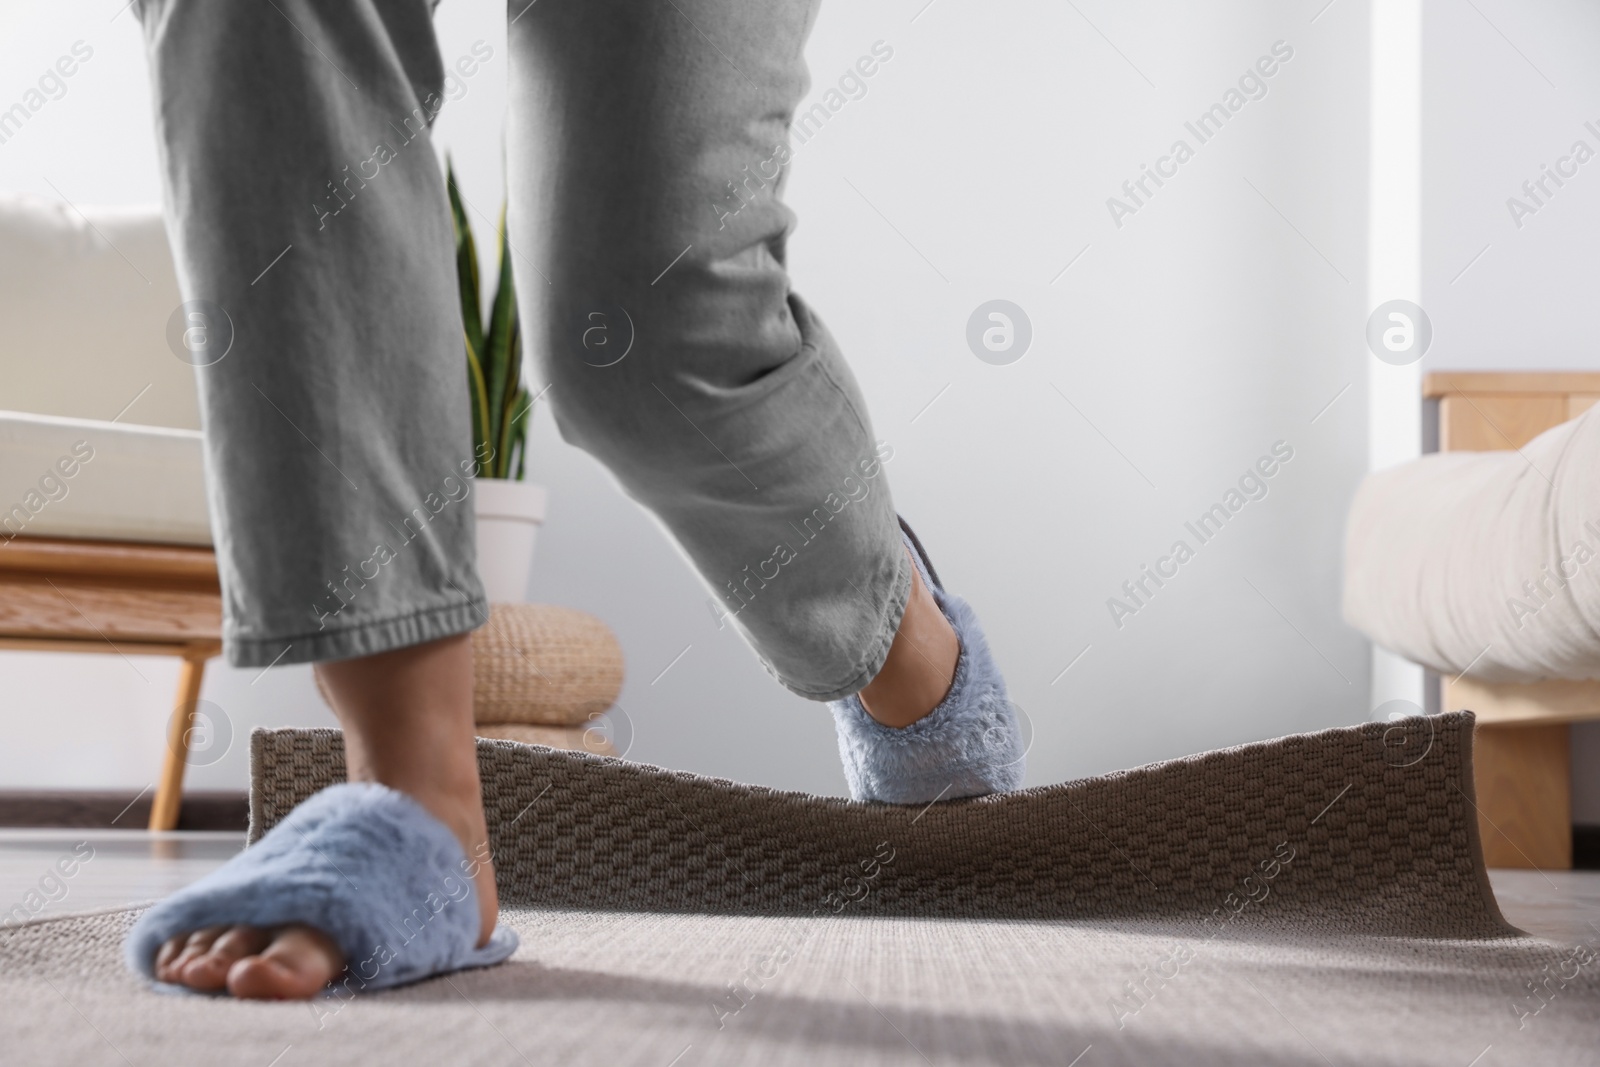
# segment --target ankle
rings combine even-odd
[[[933,711],[948,695],[960,654],[960,639],[914,567],[912,591],[883,668],[858,695],[867,714],[882,725],[898,728],[909,726]]]
[[[480,919],[480,947],[487,943],[493,932],[498,918],[498,900],[493,861],[481,793],[481,784],[473,764],[470,773],[444,765],[430,773],[416,773],[414,767],[376,769],[358,764],[351,772],[351,780],[378,782],[408,796],[451,831],[466,856],[461,874],[473,880],[479,905]]]
[[[473,879],[480,909],[480,946],[487,943],[494,930],[498,916],[498,899],[493,858],[480,794],[476,787],[469,798],[454,792],[412,797],[454,833],[463,850],[465,861],[462,873]]]

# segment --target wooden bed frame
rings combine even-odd
[[[152,830],[172,830],[177,824],[190,736],[205,665],[221,649],[221,597],[214,552],[211,548],[42,538],[19,536],[0,543],[0,649],[114,653],[121,655],[170,655],[182,658],[178,689],[148,826]]]
[[[1441,710],[1470,709],[1476,713],[1475,777],[1480,833],[1487,864],[1492,867],[1571,868],[1572,862],[1570,723],[1600,718],[1600,681],[1551,680],[1527,685],[1494,683],[1463,676],[1436,679]],[[1588,410],[1600,400],[1600,372],[1439,372],[1426,375],[1423,382],[1425,444],[1430,451],[1486,451],[1518,449],[1541,433]]]

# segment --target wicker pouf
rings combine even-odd
[[[570,608],[539,604],[494,604],[489,622],[472,633],[475,687],[474,721],[501,727],[511,724],[575,728],[575,745],[499,734],[483,734],[593,752],[600,735],[593,731],[589,746],[580,741],[596,717],[614,704],[623,684],[623,658],[620,646],[609,628],[596,617]]]
[[[593,724],[577,727],[562,727],[517,723],[477,724],[476,733],[481,737],[540,745],[563,750],[588,752],[595,755],[610,756],[617,754],[615,747],[602,729]]]

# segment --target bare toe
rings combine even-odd
[[[271,943],[272,935],[269,931],[242,925],[228,928],[212,941],[206,951],[188,958],[188,962],[179,969],[177,981],[193,989],[210,992],[222,990],[225,986],[230,968],[240,959],[259,953]]]
[[[170,981],[170,973],[171,965],[187,944],[190,935],[184,934],[174,937],[163,943],[158,951],[154,966],[156,977],[162,981]]]
[[[305,999],[315,995],[344,969],[345,963],[341,952],[333,940],[319,930],[299,925],[282,927],[272,934],[270,943],[257,954],[244,956],[233,963],[226,974],[226,987],[234,996],[247,999]]]
[[[156,977],[162,981],[179,982],[183,968],[192,960],[205,952],[230,927],[219,925],[194,931],[171,938],[160,947],[156,962]]]

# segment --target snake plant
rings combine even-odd
[[[454,226],[458,274],[464,326],[474,446],[481,477],[520,480],[525,476],[527,432],[532,400],[522,381],[522,345],[503,206],[498,227],[499,277],[487,323],[483,319],[476,245],[451,166],[447,165],[447,187]]]

